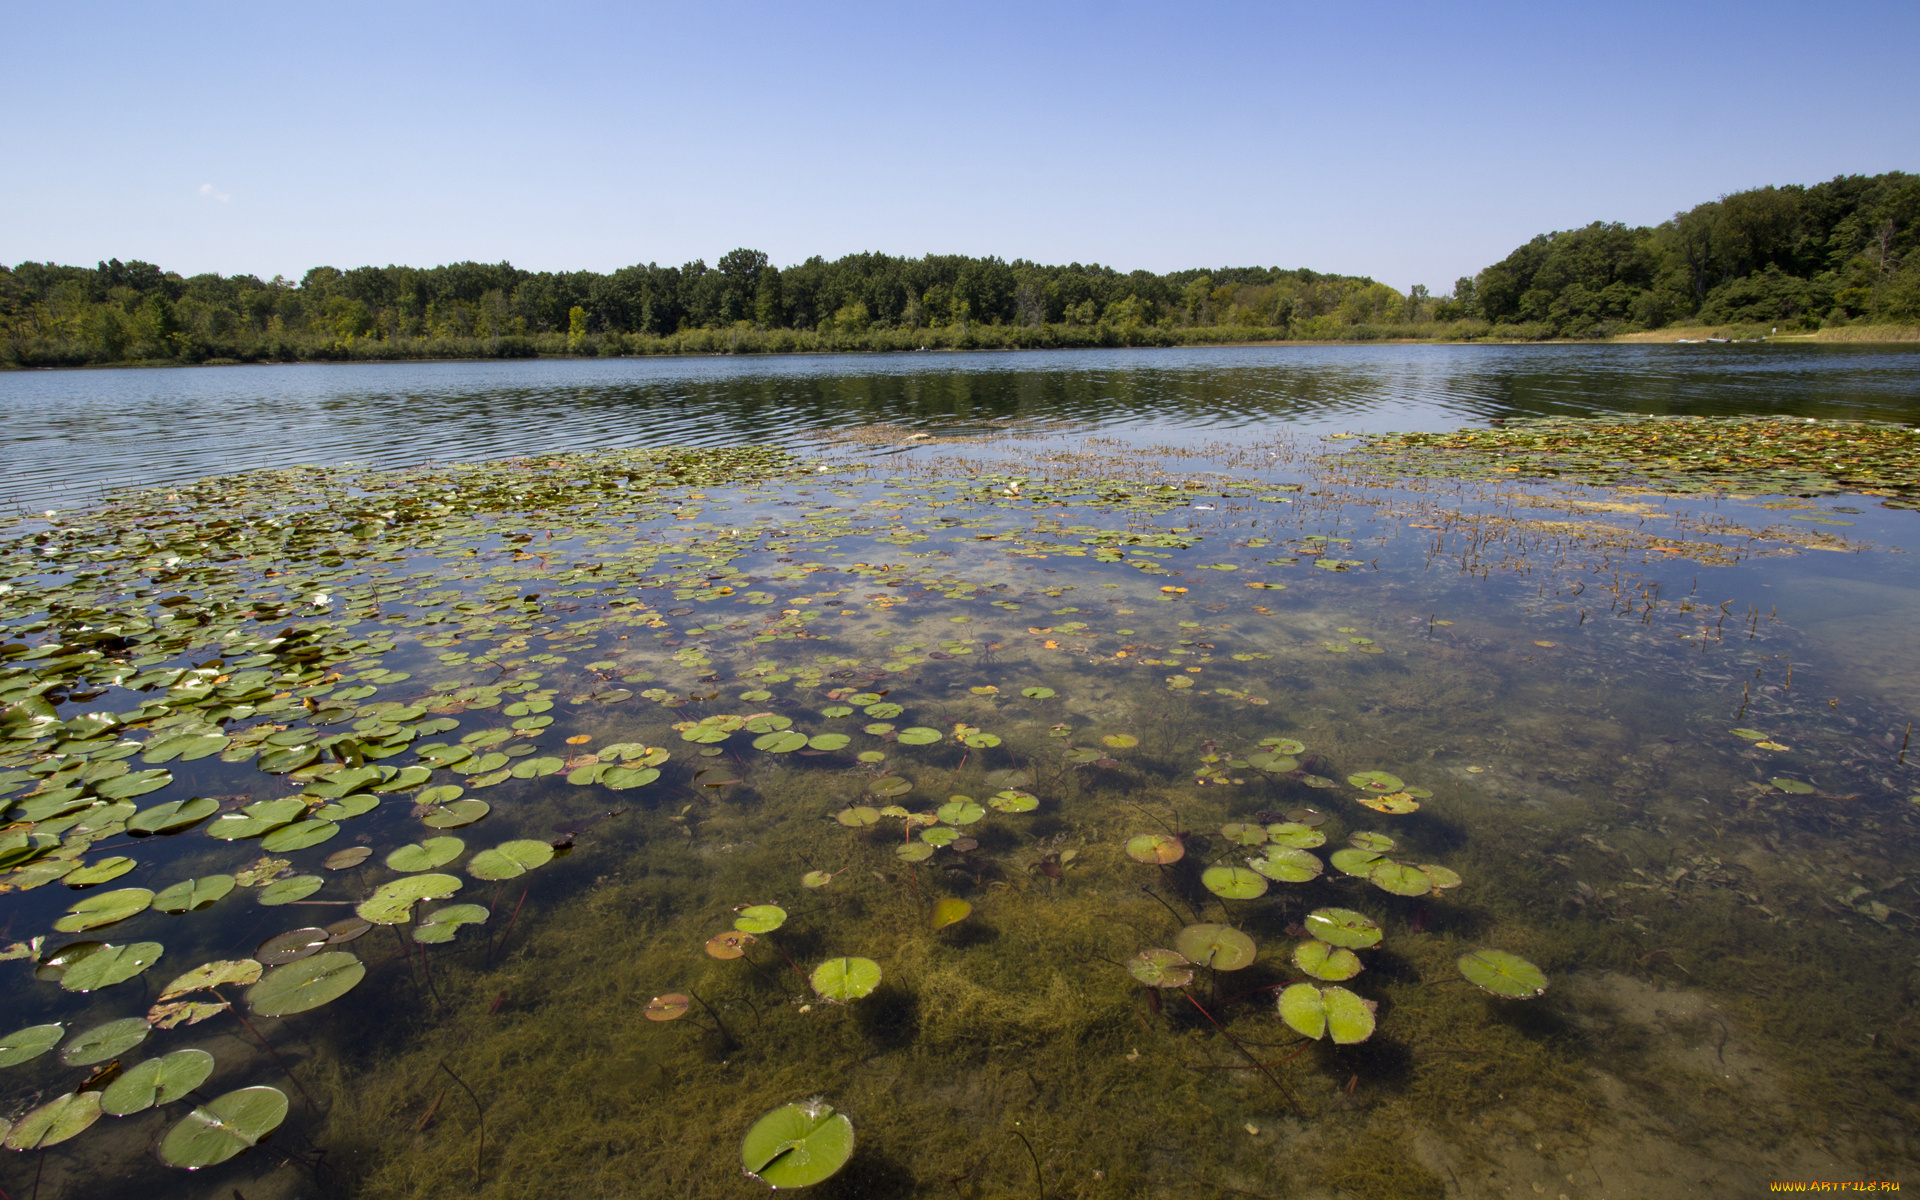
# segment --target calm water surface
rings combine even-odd
[[[10,1197],[756,1197],[739,1142],[769,1109],[819,1096],[854,1122],[855,1152],[821,1197],[1684,1197],[1761,1195],[1772,1181],[1919,1180],[1920,764],[1901,751],[1920,696],[1919,516],[1861,497],[1672,497],[1357,474],[1331,431],[1449,427],[1516,415],[1689,411],[1920,420],[1920,354],[1845,347],[1286,348],[1220,351],[70,372],[0,376],[12,502],[41,509],[116,486],[351,459],[385,471],[276,473],[18,524],[3,543],[0,793],[13,836],[60,839],[0,888],[0,1117],[32,1134],[0,1166]],[[664,444],[793,446],[808,474],[755,484],[695,478],[646,493],[605,465],[399,470],[425,463]],[[207,1107],[243,1088],[276,1088],[287,1114],[266,1142],[193,1173],[162,1164]],[[1309,1041],[1279,1018],[1276,996],[1302,982],[1347,989],[1373,1007],[1363,1041]],[[84,1124],[96,1094],[129,1104],[111,1072],[187,1049],[212,1056],[191,1092]],[[1544,996],[1501,998],[1464,978],[1457,960],[1481,949],[1518,955],[1548,976]],[[1329,908],[1378,925],[1380,941],[1317,980],[1302,968]],[[49,954],[89,940],[127,949],[125,971],[83,990]],[[878,966],[878,986],[842,1003],[817,993],[815,971],[857,957]],[[1128,966],[1143,950],[1188,949],[1185,986],[1145,988]],[[160,1000],[170,981],[202,963],[234,963],[240,982]],[[438,874],[413,912],[358,921],[368,898]],[[137,836],[164,804],[202,797],[209,817],[158,836]],[[711,941],[767,903],[786,915],[734,951]],[[876,422],[936,433],[924,448],[847,429]],[[75,1107],[65,1141],[33,1133],[50,1103]],[[55,1048],[23,1058],[12,1030],[50,1024]],[[91,928],[87,907],[116,894],[129,915]],[[148,1029],[184,998],[201,1022]],[[204,903],[164,899],[198,879]]]

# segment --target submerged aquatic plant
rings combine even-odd
[[[1507,998],[1530,999],[1544,994],[1550,984],[1547,975],[1531,962],[1509,952],[1482,948],[1463,955],[1456,961],[1456,966],[1466,979],[1493,994]]]

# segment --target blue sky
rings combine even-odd
[[[752,245],[783,266],[813,254],[958,252],[1155,269],[1256,263],[1370,274],[1402,289],[1423,282],[1438,293],[1537,232],[1604,219],[1647,224],[1732,189],[1920,167],[1920,6],[1913,3],[1748,4],[761,4],[37,4],[4,0],[0,30],[8,47],[6,149],[0,172],[0,261],[141,258],[179,271],[300,275],[308,266],[508,260],[530,269],[606,269],[638,261],[680,262]]]

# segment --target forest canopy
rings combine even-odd
[[[909,258],[870,252],[776,268],[762,251],[735,248],[715,264],[635,265],[608,272],[532,272],[504,263],[310,269],[301,279],[175,274],[150,263],[112,259],[91,268],[29,262],[0,270],[0,362],[20,367],[126,361],[272,361],[946,347],[1120,345],[1295,339],[1596,337],[1687,322],[1780,324],[1802,329],[1840,322],[1920,322],[1920,177],[1891,173],[1733,193],[1648,228],[1605,223],[1540,235],[1438,298],[1419,285],[1403,293],[1370,278],[1273,267],[1199,268],[1168,273],[949,255]]]

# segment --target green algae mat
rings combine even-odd
[[[1822,549],[1880,556],[1870,541],[1779,520],[1842,488],[1898,505],[1914,493],[1908,430],[1848,424],[1645,421],[1179,451],[1024,448],[806,460],[772,449],[616,451],[391,471],[295,467],[114,496],[95,510],[23,516],[0,543],[0,992],[16,1030],[0,1040],[8,1194],[43,1166],[77,1194],[191,1195],[198,1187],[372,1196],[579,1194],[610,1174],[644,1194],[729,1196],[803,1185],[842,1195],[1279,1195],[1336,1186],[1357,1194],[1442,1195],[1429,1143],[1464,1165],[1490,1122],[1526,1119],[1596,1142],[1611,1135],[1603,1070],[1672,1112],[1705,1111],[1729,1138],[1813,1136],[1761,1095],[1714,1078],[1729,1058],[1859,1131],[1910,1102],[1903,964],[1915,962],[1915,795],[1895,704],[1818,663],[1759,587]],[[1619,1032],[1627,996],[1672,988],[1702,1008],[1679,1061]],[[1591,484],[1792,497],[1706,518]],[[1860,1134],[1853,1161],[1898,1165],[1900,1145]]]

